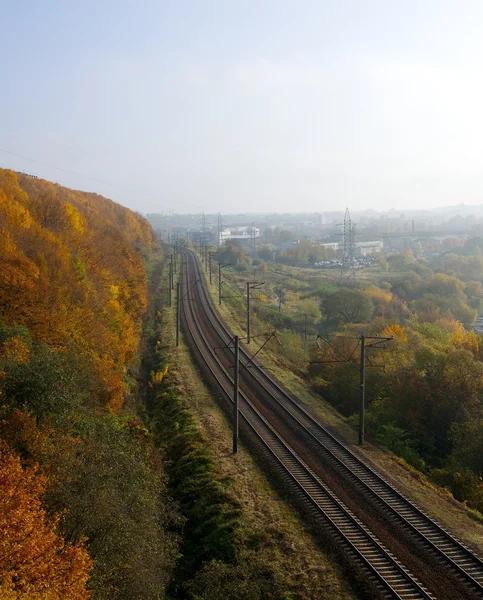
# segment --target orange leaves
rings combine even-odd
[[[112,407],[122,404],[122,381],[125,364],[135,357],[139,340],[141,320],[147,301],[147,287],[142,258],[148,255],[153,238],[150,226],[142,217],[100,196],[69,190],[42,180],[33,179],[0,169],[0,258],[0,310],[6,323],[26,325],[33,338],[57,346],[73,342],[84,352],[92,357],[99,370],[99,376],[105,383],[105,401]]]
[[[393,337],[397,339],[403,343],[408,343],[408,337],[403,327],[396,323],[391,325],[386,326],[383,332],[383,335],[389,337]]]
[[[85,586],[92,563],[82,543],[66,546],[62,538],[57,535],[55,531],[59,517],[48,517],[42,507],[41,500],[45,485],[45,478],[39,475],[35,467],[23,468],[18,457],[2,443],[0,447],[0,588],[14,598],[16,592],[21,597],[35,597],[78,600],[84,600],[90,596]]]

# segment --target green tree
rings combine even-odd
[[[329,324],[336,327],[340,324],[355,323],[365,323],[370,321],[374,311],[374,306],[372,300],[362,291],[354,289],[342,287],[322,301],[321,311]]]
[[[414,263],[414,257],[411,251],[408,250],[401,254],[397,254],[389,256],[386,259],[390,266],[391,270],[402,271],[406,269]]]
[[[469,255],[481,257],[483,253],[483,238],[478,236],[477,237],[473,237],[467,240],[466,241],[463,246],[463,253]]]

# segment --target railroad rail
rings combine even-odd
[[[373,500],[392,520],[397,520],[407,533],[422,542],[428,551],[435,553],[456,576],[483,598],[483,560],[407,498],[319,423],[275,381],[253,361],[249,376],[259,384],[258,390],[268,391],[273,402],[277,404],[278,410],[282,410],[291,421],[291,426],[296,428],[299,434],[313,447],[317,446],[327,462],[331,463],[333,468],[344,472],[345,477],[364,494],[370,494]],[[203,306],[213,328],[217,329],[226,344],[232,337],[210,300],[204,287],[199,292]],[[239,357],[246,363],[251,359],[242,348]],[[198,261],[193,265],[201,279],[201,272]]]
[[[433,597],[336,496],[287,444],[251,402],[245,393],[240,391],[240,412],[242,429],[279,474],[292,488],[322,528],[330,532],[331,538],[336,538],[346,557],[350,557],[351,563],[357,566],[362,576],[371,585],[371,597],[407,599],[429,599]],[[186,301],[181,303],[181,312],[184,331],[201,367],[227,401],[231,403],[232,378],[230,371],[230,351],[225,334],[220,335],[214,327],[206,328],[200,324],[199,314],[204,312],[201,300],[202,287],[195,283],[200,280],[198,272],[194,276],[188,267],[196,269],[195,259],[188,251],[184,251],[187,269],[184,275],[181,294]],[[215,347],[226,352],[214,352]]]
[[[370,496],[372,501],[393,523],[397,522],[404,530],[406,534],[416,540],[447,569],[451,571],[456,579],[474,592],[468,597],[483,598],[483,560],[407,498],[319,423],[277,383],[253,361],[249,372],[245,376],[252,386],[256,381],[258,393],[263,395],[265,401],[270,397],[270,407],[264,406],[266,416],[274,411],[284,412],[286,418],[290,420],[290,427],[300,436],[331,466],[366,497]],[[198,290],[199,300],[213,329],[217,330],[222,340],[227,343],[232,337],[213,305],[204,287]],[[202,275],[198,261],[191,256],[191,264],[200,279]],[[250,358],[242,348],[239,355],[246,365]]]

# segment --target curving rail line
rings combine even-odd
[[[460,581],[464,581],[482,598],[483,566],[481,559],[474,554],[407,499],[326,430],[305,411],[265,373],[255,365],[245,377],[257,381],[259,386],[263,386],[265,399],[269,393],[272,402],[276,402],[279,410],[282,409],[292,420],[291,427],[298,427],[298,436],[303,435],[309,444],[316,444],[319,450],[334,467],[343,472],[353,485],[372,497],[373,501],[394,520],[398,520],[409,534],[423,542],[430,553],[437,555],[456,576]],[[202,305],[210,320],[212,329],[216,329],[226,345],[231,336],[213,307],[204,288],[200,287],[198,291],[198,302]],[[200,265],[192,255],[189,259],[192,267],[200,275]],[[241,351],[241,357],[247,361],[248,357]]]
[[[331,537],[336,538],[353,565],[357,565],[364,579],[372,584],[372,592],[383,598],[410,599],[429,599],[433,598],[330,490],[320,480],[317,476],[289,447],[254,406],[242,391],[240,397],[240,412],[243,431],[264,455],[279,475],[287,481],[298,496],[302,497],[305,507],[325,530],[330,531]],[[217,333],[215,328],[206,329],[200,325],[199,318],[201,298],[198,293],[202,289],[195,284],[199,279],[198,274],[194,277],[188,268],[183,280],[181,311],[184,330],[200,364],[226,400],[231,401],[232,378],[225,362],[214,350],[214,346],[223,347],[225,336]],[[196,268],[193,256],[188,251],[184,251],[186,261],[192,269]],[[225,358],[229,358],[229,349]]]
[[[370,495],[372,500],[393,522],[397,521],[408,535],[416,539],[462,582],[474,592],[478,598],[483,598],[483,561],[463,544],[416,506],[321,425],[298,404],[295,400],[256,364],[252,363],[253,368],[245,371],[245,378],[250,384],[257,383],[259,395],[262,389],[264,400],[269,396],[271,403],[291,421],[290,426],[324,457],[325,461],[340,473],[365,495]],[[216,331],[225,345],[232,337],[230,333],[215,310],[204,286],[198,288],[198,300],[211,324],[211,328]],[[202,277],[200,266],[194,254],[185,250],[185,257],[201,281]],[[248,355],[240,348],[240,360],[246,364],[249,359]]]

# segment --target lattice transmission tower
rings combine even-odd
[[[340,285],[345,280],[351,280],[356,281],[355,245],[356,231],[355,233],[356,223],[353,224],[350,217],[349,209],[346,208],[343,225],[343,250],[341,270],[340,281]]]

